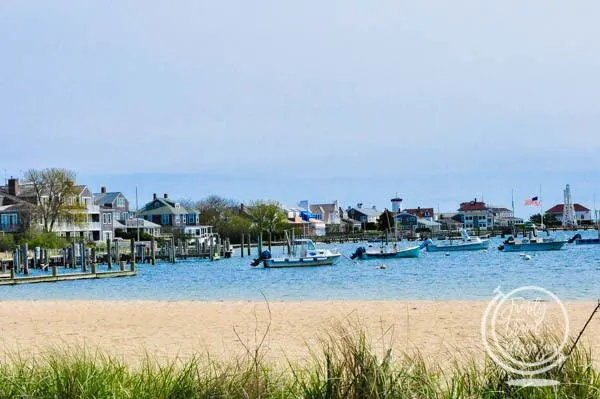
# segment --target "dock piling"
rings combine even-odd
[[[107,244],[107,266],[110,271],[112,268],[112,255],[111,240],[109,239],[106,240]]]
[[[241,243],[240,248],[241,258],[245,257],[244,256],[244,238],[245,236],[243,232],[241,235]]]
[[[23,271],[24,275],[28,275],[29,273],[29,268],[28,249],[28,245],[26,242],[23,247],[23,257],[22,255],[23,261]]]
[[[153,235],[151,238],[151,245],[150,249],[151,253],[151,264],[154,265],[156,264],[155,249],[155,239]]]

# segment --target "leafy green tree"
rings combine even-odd
[[[35,193],[36,201],[32,213],[34,217],[40,220],[44,232],[52,232],[56,223],[62,220],[75,224],[82,222],[86,216],[82,211],[85,205],[78,203],[75,185],[76,173],[70,170],[57,168],[48,168],[43,170],[31,169],[25,173],[25,179],[32,184]]]
[[[554,214],[550,213],[545,213],[544,216],[543,224],[547,227],[556,227],[561,226],[562,223],[558,220]],[[530,221],[537,225],[537,226],[541,226],[542,223],[540,213],[536,213],[538,214],[535,214],[530,217]]]
[[[257,232],[261,234],[265,231],[270,233],[283,231],[288,225],[287,216],[277,203],[260,201],[255,201],[248,207],[247,212],[251,221],[251,227]]]
[[[4,252],[5,251],[9,251],[13,250],[15,246],[15,242],[14,237],[12,234],[3,234],[1,235],[0,236],[0,251]]]
[[[388,210],[389,209],[384,209],[386,210],[379,216],[378,221],[378,229],[381,231],[391,231],[394,229],[395,225],[394,213]]]

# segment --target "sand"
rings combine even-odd
[[[139,361],[147,353],[160,361],[167,361],[177,357],[185,359],[199,353],[220,360],[226,360],[245,355],[245,346],[252,349],[261,338],[270,322],[269,330],[263,346],[268,361],[284,363],[288,360],[299,363],[309,358],[310,348],[315,349],[319,339],[338,323],[362,325],[377,349],[392,341],[396,352],[418,350],[427,357],[447,360],[470,352],[483,355],[481,340],[481,319],[488,302],[480,301],[290,301],[270,303],[270,315],[265,302],[227,301],[221,302],[165,301],[0,301],[0,347],[6,351],[35,354],[67,345],[98,349],[131,362]],[[578,332],[595,306],[591,301],[566,303],[572,330]],[[597,364],[600,353],[600,313],[592,322],[584,337],[584,343],[592,346]]]

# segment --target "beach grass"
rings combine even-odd
[[[308,348],[310,360],[302,364],[289,363],[284,366],[271,366],[264,361],[262,340],[254,348],[248,347],[246,356],[230,362],[212,361],[206,356],[171,361],[166,364],[155,360],[148,354],[138,366],[132,366],[117,358],[80,348],[51,351],[39,356],[27,357],[8,353],[0,363],[0,398],[130,398],[134,399],[157,398],[304,398],[308,399],[385,398],[600,398],[600,373],[592,367],[592,353],[585,346],[577,347],[561,369],[555,368],[542,377],[555,379],[561,383],[558,387],[511,387],[505,381],[513,377],[489,360],[463,358],[448,365],[433,364],[417,354],[395,354],[393,346],[379,341],[373,344],[360,328],[338,326],[323,336],[318,347]],[[535,359],[556,338],[545,334],[543,338],[527,337],[529,353],[520,353],[522,360]]]

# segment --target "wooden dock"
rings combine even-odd
[[[7,285],[29,284],[34,283],[54,282],[76,280],[97,279],[104,278],[127,277],[138,275],[136,269],[126,271],[124,270],[90,273],[92,272],[82,273],[72,273],[42,276],[28,276],[11,278],[10,273],[6,273],[0,274],[0,286]]]

